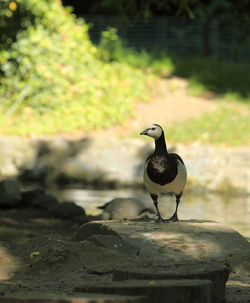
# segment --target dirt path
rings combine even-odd
[[[115,126],[108,129],[94,132],[90,135],[97,136],[111,136],[122,137],[131,134],[152,123],[157,123],[165,126],[169,126],[176,122],[180,122],[192,118],[198,118],[206,112],[211,112],[217,109],[219,105],[212,100],[213,96],[212,92],[206,92],[203,97],[196,97],[188,94],[188,81],[184,79],[176,77],[173,77],[169,79],[159,79],[156,86],[154,95],[150,101],[146,103],[142,102],[137,104],[133,117],[125,122],[123,125]]]

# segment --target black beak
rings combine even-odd
[[[142,135],[148,135],[148,130],[150,129],[146,129],[144,130],[139,134]]]

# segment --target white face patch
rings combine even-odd
[[[148,129],[147,135],[155,139],[157,139],[162,135],[162,131],[161,127],[160,127],[157,125],[153,124],[149,126]]]

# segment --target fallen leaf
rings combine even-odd
[[[37,256],[41,254],[40,253],[39,251],[35,251],[30,254],[31,259],[32,259]]]
[[[200,243],[199,246],[202,247],[206,247],[206,244]]]
[[[199,257],[201,258],[205,258],[209,256],[206,254],[201,255]]]

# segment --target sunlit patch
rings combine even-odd
[[[20,261],[6,250],[4,247],[0,246],[0,269],[1,267],[0,276],[0,280],[6,280],[10,279],[13,275],[18,269],[20,265]]]

